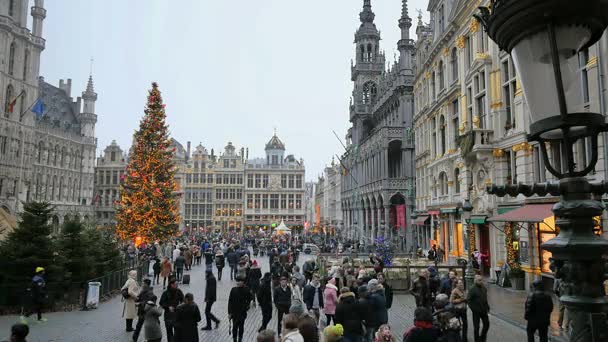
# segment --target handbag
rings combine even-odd
[[[130,297],[130,295],[127,287],[125,287],[121,289],[121,294],[124,300],[125,299],[129,299]]]

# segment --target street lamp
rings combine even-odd
[[[572,319],[570,341],[605,341],[608,337],[608,329],[605,313],[608,307],[608,298],[604,296],[602,287],[605,270],[603,257],[608,251],[608,240],[593,234],[594,217],[602,215],[604,207],[600,202],[592,199],[592,195],[602,195],[608,193],[608,182],[591,183],[584,177],[594,168],[598,158],[598,135],[608,128],[601,113],[590,113],[585,109],[582,94],[582,83],[578,58],[579,52],[596,43],[602,36],[608,24],[608,0],[575,1],[571,0],[491,0],[491,8],[480,8],[480,14],[475,16],[483,25],[489,36],[504,50],[511,54],[521,80],[521,86],[530,109],[531,122],[529,140],[538,142],[548,171],[559,179],[559,183],[524,185],[488,186],[488,192],[500,196],[522,194],[526,196],[551,194],[561,196],[560,201],[552,208],[560,231],[558,236],[542,244],[542,248],[552,253],[552,267],[555,271],[555,277],[562,280],[561,302],[565,304]],[[591,157],[588,165],[576,165],[574,158],[574,144],[579,141],[591,143]],[[565,171],[549,161],[546,144],[564,151],[566,160]]]
[[[467,232],[468,256],[468,260],[466,269],[465,274],[465,282],[467,289],[472,288],[475,274],[475,271],[473,267],[473,259],[472,251],[474,247],[470,245],[472,231],[470,221],[471,216],[473,209],[473,207],[469,199],[470,198],[466,198],[461,209],[463,213],[462,215],[466,226],[465,231]]]

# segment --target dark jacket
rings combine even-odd
[[[177,269],[183,269],[186,261],[184,257],[185,256],[180,255],[174,262],[174,267]]]
[[[250,289],[245,286],[239,287],[232,287],[229,297],[228,304],[228,314],[233,318],[242,319],[246,318],[249,307],[251,300],[251,293]]]
[[[534,292],[528,295],[525,305],[525,318],[528,322],[529,325],[539,326],[546,325],[550,325],[550,319],[551,313],[553,309],[553,304],[551,296],[541,290],[535,290]]]
[[[370,294],[369,299],[371,310],[370,316],[368,319],[368,326],[376,328],[383,324],[388,323],[388,313],[386,305],[386,300],[383,291],[377,291]]]
[[[275,305],[276,305],[278,309],[279,307],[283,308],[287,308],[287,311],[291,305],[291,287],[287,286],[284,290],[281,286],[277,286],[274,290],[273,296]]]
[[[234,266],[238,263],[238,256],[236,252],[232,251],[231,251],[227,254],[226,258],[229,265]]]
[[[184,299],[184,295],[180,289],[175,289],[169,288],[162,293],[161,298],[159,304],[164,310],[164,321],[175,321],[175,312],[170,311],[169,307],[174,307],[175,309],[182,303]]]
[[[338,304],[336,308],[335,317],[335,322],[343,325],[345,335],[355,335],[362,336],[363,332],[362,328],[362,324],[364,313],[361,307],[355,298],[354,293],[350,292],[340,295]]]
[[[31,291],[32,299],[34,303],[41,303],[45,301],[47,297],[46,283],[43,276],[39,275],[35,275],[32,279],[30,287]]]
[[[386,308],[389,309],[392,307],[393,297],[393,290],[388,283],[384,282],[383,284],[385,297],[386,301]]]
[[[468,291],[467,298],[467,303],[472,312],[484,314],[489,312],[490,308],[487,299],[487,288],[482,285],[475,285]]]
[[[204,253],[205,260],[205,264],[212,264],[213,262],[214,257],[214,253],[209,249]]]
[[[215,277],[213,276],[208,276],[206,280],[205,297],[205,302],[209,302],[214,303],[217,299],[217,282]]]
[[[319,307],[322,308],[324,307],[323,296],[323,290],[320,286],[317,288],[310,284],[309,284],[304,287],[303,294],[303,300],[306,305],[307,309],[307,310],[311,310],[313,305],[315,292],[317,293],[319,303]]]
[[[194,304],[182,304],[177,307],[176,312],[175,331],[174,342],[199,342],[197,325],[201,320],[201,316],[200,311],[197,305],[193,303]]]
[[[417,308],[418,307],[430,307],[431,302],[430,298],[430,294],[427,279],[420,276],[414,283],[410,292],[415,298]]]
[[[154,295],[154,293],[152,287],[150,287],[144,284],[142,287],[140,292],[136,300],[136,301],[138,308],[138,316],[143,317],[145,314],[145,306],[148,301],[151,300]]]
[[[268,307],[272,307],[272,302],[271,283],[271,279],[269,278],[262,278],[260,287],[257,292],[257,298],[260,305],[260,306],[268,308]]]
[[[155,275],[158,274],[160,274],[161,270],[161,264],[159,260],[155,260],[157,261],[153,264],[153,271]]]
[[[440,331],[435,327],[429,326],[431,327],[425,328],[415,326],[406,333],[404,337],[403,342],[435,342],[439,340],[440,335]]]
[[[454,285],[452,279],[449,278],[449,275],[447,276],[441,280],[440,291],[440,293],[450,296],[451,293]]]
[[[224,255],[216,255],[215,258],[215,262],[216,266],[218,269],[226,267],[225,266],[225,259]]]
[[[248,287],[252,290],[253,293],[257,293],[258,290],[260,286],[260,280],[262,276],[262,275],[261,271],[259,267],[251,267],[247,279],[248,284],[247,282]]]

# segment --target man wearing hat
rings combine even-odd
[[[283,276],[280,279],[280,284],[274,290],[273,296],[278,315],[277,320],[277,331],[279,335],[281,334],[282,322],[283,315],[289,313],[289,309],[291,305],[291,296],[292,298],[291,288],[287,284],[287,277]]]
[[[528,341],[535,341],[534,333],[538,330],[540,339],[541,342],[545,342],[548,341],[548,330],[550,323],[550,318],[553,308],[553,304],[551,296],[544,292],[544,287],[541,280],[537,280],[533,282],[533,292],[528,295],[525,305],[525,318],[527,321],[527,333]]]
[[[24,319],[30,316],[33,312],[37,312],[37,321],[45,321],[47,320],[42,318],[42,308],[47,297],[46,284],[44,277],[45,269],[42,267],[37,267],[35,270],[35,274],[32,280],[30,289],[31,293],[32,301],[32,305],[26,314],[25,313]]]

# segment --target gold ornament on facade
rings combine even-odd
[[[465,125],[463,124],[461,124],[459,128],[459,132],[462,133],[465,131]]]
[[[447,182],[448,186],[453,186],[454,185],[454,181],[449,181]]]
[[[465,37],[463,36],[459,36],[456,40],[456,44],[457,48],[462,49],[465,47]]]
[[[531,145],[527,142],[522,142],[522,143],[514,145],[512,148],[512,151],[516,152],[520,151],[524,151],[528,152],[533,150],[533,146]]]
[[[590,68],[596,65],[597,65],[598,57],[596,56],[592,56],[594,57],[589,58],[589,60],[587,64],[586,63],[586,68]]]
[[[482,52],[477,52],[475,58],[477,60],[484,60],[488,58],[489,58],[489,54]]]
[[[490,180],[489,178],[485,180],[486,187],[487,186],[488,186],[492,184],[491,178]]]
[[[449,55],[449,48],[447,47],[445,48],[444,48],[443,52],[443,56],[446,57]]]
[[[464,163],[460,162],[462,163],[459,163],[455,166],[458,166],[456,167],[460,169],[464,167]]]
[[[505,152],[503,149],[500,149],[498,148],[493,150],[493,156],[497,158],[500,158],[504,156]]]
[[[448,152],[448,154],[451,154],[456,153],[457,150],[455,149],[449,149]]]
[[[473,18],[470,23],[469,25],[469,29],[471,33],[475,33],[478,32],[479,28],[479,21],[478,23],[477,19]]]
[[[473,118],[473,122],[474,128],[479,128],[480,119],[479,116],[474,116]]]

